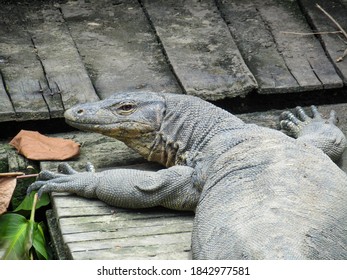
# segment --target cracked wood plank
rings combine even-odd
[[[137,257],[136,253],[136,248],[141,247],[147,251],[147,254],[153,254],[158,252],[156,251],[149,250],[154,247],[161,248],[158,250],[164,251],[167,246],[179,244],[179,247],[190,248],[191,232],[186,232],[178,233],[163,234],[153,235],[147,235],[139,236],[115,239],[108,239],[92,241],[84,241],[68,243],[67,245],[72,253],[73,257],[73,252],[86,251],[85,253],[88,254],[88,251],[101,250],[105,250],[114,249],[114,254],[116,259],[123,259],[123,255],[118,253],[122,253],[123,249],[128,250],[131,248],[134,249],[131,255],[135,258]],[[126,254],[129,255],[129,250]]]
[[[118,235],[122,237],[128,236],[127,230],[144,227],[144,228],[153,227],[159,227],[164,224],[173,226],[173,228],[180,227],[182,231],[191,231],[192,221],[192,215],[188,216],[184,216],[180,217],[177,215],[173,217],[167,217],[162,215],[158,217],[153,217],[148,215],[150,219],[138,219],[132,220],[126,219],[122,220],[118,219],[114,219],[115,227],[106,226],[110,230],[106,234],[105,222],[96,222],[89,217],[89,222],[79,223],[79,218],[70,218],[76,221],[75,223],[65,224],[62,230],[62,234],[74,234],[78,233],[85,234],[89,233],[92,234],[96,232],[103,232],[107,235],[111,235],[111,232],[118,232],[113,234]],[[102,233],[94,236],[90,240],[96,239],[100,239],[104,238]],[[144,232],[137,230],[130,235],[143,235]],[[165,219],[165,222],[162,220]]]
[[[79,232],[64,233],[64,241],[68,243],[86,241],[92,241],[108,239],[115,239],[126,238],[130,236],[134,237],[138,237],[154,235],[167,234],[186,232],[192,232],[192,216],[189,220],[184,220],[179,217],[174,218],[166,219],[162,218],[156,219],[149,219],[145,221],[141,220],[137,220],[135,224],[130,222],[126,222],[122,223],[120,222],[109,225],[102,224],[102,228],[91,230],[91,227],[80,227],[76,230]],[[69,230],[68,226],[64,230]]]
[[[99,95],[104,99],[115,92],[124,91],[136,91],[143,90],[161,92],[182,92],[164,56],[150,25],[141,8],[138,1],[132,0],[120,2],[91,0],[85,3],[81,1],[69,1],[61,6],[61,10],[85,64],[92,80]]]
[[[219,12],[214,2],[210,0],[194,1],[181,1],[173,0],[169,1],[143,0],[142,3],[149,18],[153,25],[176,75],[185,90],[188,94],[195,95],[205,99],[213,100],[222,99],[226,97],[244,96],[257,87],[254,77],[245,64],[240,53],[237,48],[224,21],[220,16]]]
[[[167,260],[184,260],[191,259],[190,244],[186,243],[167,244],[166,246],[151,245],[149,246],[137,246],[116,248],[99,250],[81,251],[77,251],[73,252],[74,259],[87,259],[91,260],[108,259],[134,260],[143,259],[148,259],[152,260],[156,259]]]
[[[1,72],[0,70],[0,123],[1,122],[6,121],[10,121],[14,120],[16,116],[15,113],[12,103],[8,95]],[[0,68],[1,70],[1,64],[6,62],[5,58],[0,57]]]
[[[296,36],[283,33],[283,31],[302,32],[308,33],[312,32],[304,17],[301,12],[297,3],[289,0],[269,0],[265,1],[237,0],[233,1],[229,0],[219,0],[218,5],[240,49],[247,64],[257,79],[259,86],[259,93],[277,93],[307,91],[341,87],[344,85],[326,55],[318,40],[313,36]]]
[[[76,48],[62,17],[59,9],[49,4],[41,4],[36,2],[29,5],[18,3],[11,5],[2,4],[0,14],[4,28],[1,29],[0,48],[0,68],[3,78],[3,85],[16,114],[16,120],[30,120],[63,117],[64,110],[78,103],[99,100],[96,94]],[[0,121],[9,121],[8,117],[2,117]]]
[[[302,7],[309,19],[313,27],[317,32],[328,31],[338,31],[338,29],[334,23],[316,7],[316,3],[318,4],[332,16],[342,27],[347,32],[347,1],[331,0],[332,1],[313,0],[315,1],[307,0],[299,0]],[[336,62],[337,58],[342,56],[347,47],[347,39],[341,34],[328,34],[324,35],[320,35],[321,41],[326,51],[340,76],[341,76],[345,85],[347,85],[347,58],[340,62]]]
[[[25,29],[21,20],[21,16],[14,5],[0,3],[0,54],[1,58],[0,69],[3,81],[4,88],[9,96],[16,114],[16,120],[41,119],[47,119],[51,116],[49,110],[41,92],[41,90],[47,86],[44,74],[40,63],[36,56],[34,47],[29,34]],[[0,121],[7,121],[7,118],[0,118]],[[5,102],[4,98],[0,100]]]
[[[44,4],[34,4],[29,7],[22,7],[21,11],[25,16],[27,22],[26,26],[30,34],[39,60],[43,68],[48,87],[44,92],[45,99],[50,109],[51,117],[62,117],[65,110],[79,103],[84,103],[99,100],[80,56],[63,18],[58,6]]]
[[[56,216],[59,229],[59,233],[63,241],[66,252],[63,254],[69,256],[73,259],[106,259],[112,256],[113,259],[126,259],[130,258],[147,259],[186,259],[191,258],[190,253],[191,233],[194,215],[190,212],[182,212],[160,208],[140,209],[136,210],[111,207],[99,201],[81,198],[72,195],[66,196],[62,196],[55,194],[53,196],[53,209]],[[98,253],[90,255],[94,251]],[[101,214],[100,209],[103,209]]]

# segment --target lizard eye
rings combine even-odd
[[[130,103],[123,103],[118,106],[116,110],[118,114],[123,115],[128,115],[132,113],[136,110],[136,106],[134,104]]]

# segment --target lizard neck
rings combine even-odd
[[[148,155],[146,158],[150,161],[158,162],[168,167],[179,164],[185,164],[187,159],[196,154],[203,153],[213,138],[218,134],[224,131],[237,128],[244,125],[243,121],[223,110],[197,98],[185,98],[185,95],[178,95],[163,96],[166,100],[166,110],[159,130],[156,134]]]

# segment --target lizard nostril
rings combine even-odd
[[[85,112],[84,111],[83,109],[79,109],[77,112],[77,114],[81,115]]]

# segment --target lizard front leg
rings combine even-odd
[[[176,166],[166,169],[160,170],[156,172],[131,169],[120,169],[108,170],[101,172],[76,172],[68,164],[64,164],[59,167],[65,174],[43,171],[39,175],[38,180],[29,187],[28,192],[38,190],[39,195],[48,192],[70,192],[86,198],[96,198],[110,205],[119,207],[130,208],[145,208],[157,206],[162,206],[173,209],[180,210],[194,210],[198,201],[200,194],[200,190],[196,184],[194,178],[194,169],[186,166]]]

